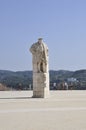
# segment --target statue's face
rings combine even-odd
[[[42,39],[40,39],[37,41],[41,44],[42,43]]]

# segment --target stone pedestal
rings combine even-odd
[[[38,42],[37,42],[31,46],[30,50],[32,54],[33,58],[33,63],[32,61],[33,65],[33,97],[36,98],[45,98],[49,96],[49,74],[48,59],[48,49],[46,45],[46,44],[43,43],[42,39],[39,39]]]
[[[49,73],[33,73],[33,97],[40,98],[47,98],[49,95]]]

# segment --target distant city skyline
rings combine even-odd
[[[44,42],[46,43],[49,49],[49,69],[52,70],[75,70],[86,69],[86,1],[84,0],[31,0],[0,0],[0,70],[10,70],[15,71],[32,70],[32,56],[29,50],[29,49],[33,43],[37,41],[39,37],[42,37]]]

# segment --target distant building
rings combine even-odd
[[[78,80],[77,79],[72,77],[73,78],[69,78],[68,77],[67,82],[78,82]]]
[[[66,81],[64,84],[66,90],[68,90],[68,83]]]

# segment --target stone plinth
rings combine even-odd
[[[33,97],[41,98],[40,97],[42,98],[45,97],[45,98],[49,96],[49,74],[47,73],[33,73]]]

